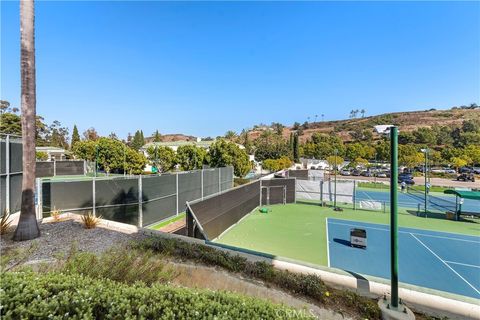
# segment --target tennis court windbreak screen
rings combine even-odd
[[[260,200],[260,191],[261,181],[256,181],[230,190],[203,200],[189,203],[187,207],[187,235],[191,237],[202,238],[208,240],[212,240],[216,238],[246,215],[259,206]]]

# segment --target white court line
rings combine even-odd
[[[327,217],[325,218],[326,222],[326,232],[327,248],[327,266],[330,267],[330,261],[329,248],[330,240],[329,242],[328,225],[328,219]]]
[[[365,191],[361,191],[363,194],[367,196],[370,200],[375,200]]]
[[[441,258],[426,245],[412,233],[411,234],[412,238],[413,237],[429,251],[446,266],[459,277],[468,285],[473,289],[480,295],[480,291],[476,288],[463,277],[451,267]]]
[[[461,265],[464,266],[476,268],[480,268],[480,266],[476,265],[469,264],[463,263],[458,262],[450,261],[445,260],[446,263],[451,264]]]
[[[475,243],[480,245],[480,241],[471,240],[465,239],[455,238],[442,236],[432,235],[427,234],[403,231],[398,230],[399,233],[410,234],[415,234],[421,236],[436,238],[451,240],[461,241]],[[347,226],[358,227],[360,226],[368,229],[377,230],[388,232],[389,232],[389,229],[380,228],[378,227],[362,226],[358,224],[353,224],[334,222],[327,222],[330,224],[344,225]],[[424,231],[428,231],[430,230],[426,230]]]

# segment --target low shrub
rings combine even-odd
[[[54,221],[55,222],[59,222],[60,220],[61,211],[56,209],[55,207],[54,210],[50,213],[52,214],[50,214]]]
[[[180,259],[191,260],[207,265],[220,267],[228,271],[233,272],[240,273],[247,277],[263,281],[268,284],[274,285],[286,291],[312,299],[318,304],[329,307],[337,311],[344,310],[348,312],[353,310],[355,314],[360,314],[363,319],[381,319],[381,314],[376,302],[372,300],[347,291],[332,289],[327,287],[319,277],[313,274],[306,275],[277,269],[267,262],[250,262],[245,258],[238,255],[233,255],[215,248],[200,244],[191,243],[179,240],[151,237],[135,245],[143,249],[153,249],[165,255],[173,256]]]
[[[68,274],[78,274],[88,276],[92,278],[105,278],[120,282],[131,284],[140,281],[148,285],[155,283],[165,283],[173,279],[176,275],[175,271],[171,268],[167,267],[159,255],[150,250],[141,250],[122,247],[116,247],[97,255],[87,252],[78,252],[74,246],[66,257],[59,257],[57,264],[51,265],[46,265],[43,272],[53,271]]]
[[[6,272],[0,279],[0,297],[2,304],[0,315],[2,319],[26,319],[30,318],[43,319],[51,318],[66,319],[192,319],[208,318],[213,319],[277,319],[294,317],[298,319],[314,318],[305,310],[294,310],[283,306],[252,298],[224,292],[198,291],[155,284],[150,287],[140,283],[129,285],[116,282],[106,279],[94,279],[75,274],[71,275],[51,273],[41,275],[30,272]]]

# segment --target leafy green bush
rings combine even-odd
[[[347,312],[352,310],[355,315],[361,314],[362,318],[375,319],[381,319],[381,314],[376,302],[370,299],[363,297],[351,292],[328,288],[319,277],[313,274],[308,275],[281,270],[274,268],[271,264],[264,262],[250,262],[245,258],[238,255],[233,255],[215,248],[200,244],[191,243],[174,239],[167,239],[155,237],[151,237],[141,242],[137,246],[144,249],[153,249],[165,255],[187,260],[192,260],[206,265],[220,267],[228,271],[233,272],[240,273],[247,277],[263,281],[268,284],[272,284],[280,288],[296,295],[300,295],[313,300],[318,304],[328,307],[338,311],[345,308]],[[333,298],[329,298],[331,292]]]
[[[0,279],[0,297],[2,304],[0,315],[2,319],[26,319],[30,318],[43,319],[51,318],[60,319],[181,319],[215,318],[220,319],[270,319],[289,318],[290,314],[300,319],[312,318],[306,310],[295,310],[279,305],[256,299],[223,292],[201,291],[170,287],[157,284],[150,287],[140,283],[128,285],[105,279],[94,279],[78,275],[70,275],[53,273],[45,274],[36,274],[32,272],[5,272]]]

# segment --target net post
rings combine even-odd
[[[92,180],[92,212],[93,216],[96,216],[96,177],[94,176]]]
[[[391,304],[393,308],[397,309],[399,304],[398,289],[398,230],[397,221],[398,217],[397,213],[398,195],[397,185],[398,181],[398,129],[395,125],[390,128],[390,139],[391,137],[390,146],[390,165],[391,169],[390,182],[390,243],[391,277]]]
[[[143,192],[142,179],[142,175],[139,175],[138,182],[138,226],[140,229],[143,225]]]
[[[6,153],[6,178],[5,205],[5,209],[9,214],[10,212],[10,135],[7,134],[6,137],[5,142],[6,150],[5,155]]]

